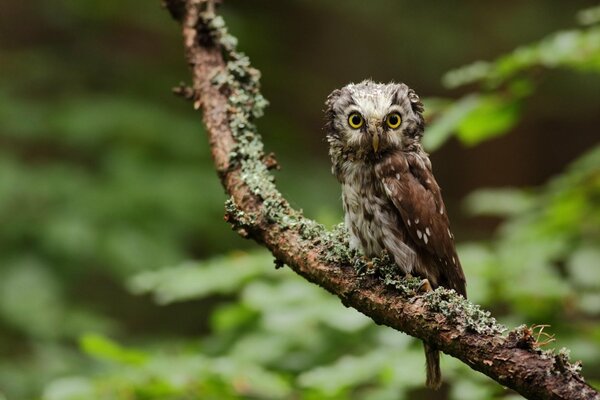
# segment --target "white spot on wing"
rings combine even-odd
[[[420,240],[422,237],[422,232],[419,230],[417,230],[417,235]]]
[[[411,222],[410,219],[407,219],[407,225],[410,226],[411,226]]]
[[[442,216],[444,214],[444,210],[443,206],[441,206],[439,211]]]
[[[428,242],[428,236],[426,233],[424,236],[423,234],[423,239],[426,245]]]
[[[395,178],[399,180],[400,178],[400,174],[397,173],[395,176],[397,177]]]
[[[425,229],[427,235],[431,235],[429,227],[426,227],[426,231]]]
[[[419,218],[416,218],[415,220],[415,224],[419,224],[419,220],[420,222]]]

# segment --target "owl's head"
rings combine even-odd
[[[357,84],[350,84],[340,89],[334,90],[328,97],[326,104],[326,128],[330,145],[335,146],[340,146],[359,155],[368,156],[375,156],[395,149],[411,150],[419,144],[423,133],[424,123],[422,114],[423,106],[419,98],[413,90],[403,83],[391,83],[387,84],[375,83],[369,79]]]

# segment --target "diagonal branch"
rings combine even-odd
[[[192,87],[178,87],[174,91],[194,101],[194,108],[202,110],[215,166],[226,192],[231,196],[226,205],[226,219],[240,235],[253,239],[270,250],[279,265],[284,263],[303,277],[337,295],[345,306],[355,308],[375,321],[431,343],[441,350],[530,399],[600,399],[600,394],[587,384],[579,373],[579,363],[571,364],[564,351],[555,354],[539,350],[531,329],[522,326],[503,335],[504,328],[477,306],[442,288],[425,295],[415,296],[417,281],[397,278],[388,260],[375,260],[376,270],[368,269],[357,255],[348,250],[347,237],[342,227],[330,232],[292,208],[277,190],[269,170],[276,165],[273,157],[264,153],[261,139],[252,121],[261,116],[266,102],[259,92],[259,72],[251,67],[247,58],[235,50],[236,39],[228,34],[223,19],[215,14],[215,0],[163,0],[173,17],[181,22],[186,59],[192,70]]]

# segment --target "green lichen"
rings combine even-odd
[[[580,361],[576,361],[575,363],[570,363],[570,350],[564,347],[558,351],[555,357],[555,364],[561,372],[566,370],[574,374],[578,374],[582,370],[582,366]]]
[[[245,212],[236,206],[233,197],[225,201],[225,213],[228,219],[238,227],[246,227],[253,226],[256,222],[255,217]]]
[[[240,178],[255,196],[262,200],[262,211],[266,220],[287,228],[299,229],[302,235],[311,238],[319,234],[321,230],[314,227],[303,219],[300,213],[291,209],[275,187],[274,178],[263,161],[265,156],[263,144],[254,121],[263,115],[263,110],[268,104],[267,100],[260,94],[260,72],[251,67],[248,57],[237,50],[237,39],[229,34],[222,16],[202,15],[211,38],[222,50],[223,57],[226,64],[226,69],[212,77],[211,81],[222,93],[226,93],[228,98],[228,116],[229,126],[236,143],[234,148],[229,155],[230,162],[232,166],[239,168]]]
[[[563,374],[567,371],[575,375],[579,375],[582,369],[581,361],[570,362],[570,353],[571,351],[567,348],[563,347],[558,350],[557,353],[555,349],[543,350],[539,350],[541,357],[545,359],[553,359],[554,369],[546,371],[549,375],[554,374],[554,375]]]
[[[358,253],[349,248],[349,235],[343,223],[340,223],[330,231],[325,231],[321,236],[324,252],[320,255],[326,262],[339,265],[346,265],[351,264],[354,259],[358,258]]]
[[[383,276],[383,281],[386,285],[391,286],[398,290],[401,293],[406,296],[413,296],[417,294],[420,286],[421,280],[420,278],[412,277],[403,277],[399,278],[395,275],[387,274]]]
[[[435,290],[425,294],[426,304],[431,311],[438,312],[444,315],[448,321],[468,331],[490,335],[499,334],[506,331],[506,328],[495,320],[488,311],[483,310],[479,305],[474,304],[460,296],[453,290],[440,287]]]

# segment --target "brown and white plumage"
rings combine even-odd
[[[341,184],[346,226],[350,233],[350,245],[369,257],[379,257],[386,251],[403,273],[417,275],[427,279],[433,288],[442,285],[466,297],[465,277],[455,249],[454,241],[440,189],[433,175],[430,161],[420,142],[424,129],[423,106],[415,92],[404,84],[381,84],[367,80],[357,84],[350,84],[331,93],[326,102],[326,127],[333,173]],[[439,351],[426,344],[428,385],[437,389],[442,381],[439,371]]]

